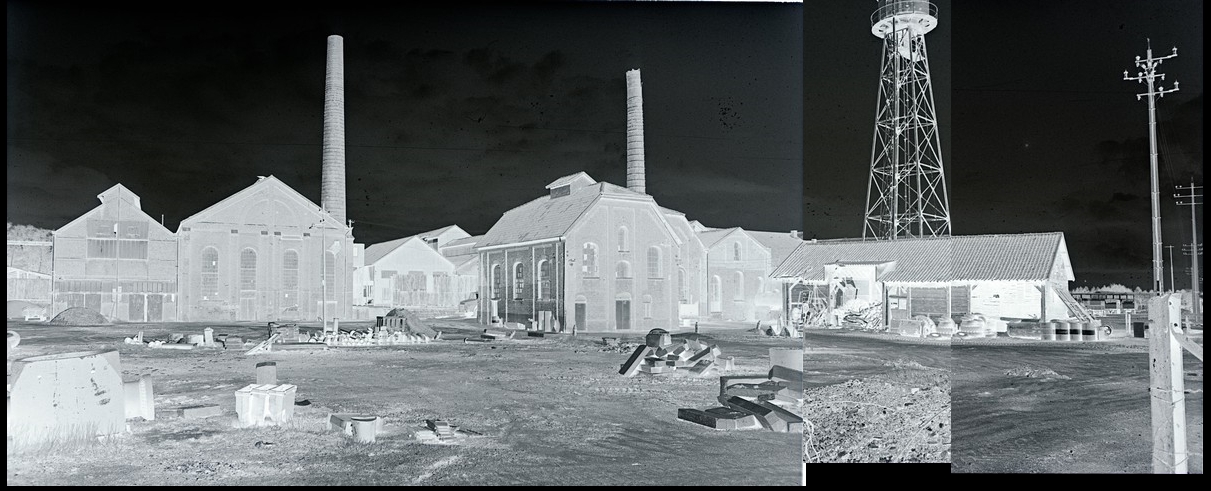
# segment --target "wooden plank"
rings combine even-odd
[[[1180,300],[1171,294],[1167,294],[1149,299],[1149,330],[1150,384],[1152,432],[1152,466],[1154,474],[1187,474],[1185,399],[1182,363],[1182,346],[1174,340],[1173,332],[1180,332]]]
[[[1173,335],[1175,340],[1184,348],[1201,361],[1203,361],[1203,351],[1202,347],[1196,344],[1187,337],[1184,333],[1174,332]]]

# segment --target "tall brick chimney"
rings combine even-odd
[[[338,35],[332,35],[327,37],[327,60],[326,64],[322,164],[321,206],[332,216],[342,224],[346,224],[345,161],[343,67],[343,38]]]
[[[634,69],[626,72],[627,91],[627,188],[640,193],[646,193],[644,161],[642,95],[639,69]]]

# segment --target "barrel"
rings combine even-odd
[[[1058,341],[1070,341],[1070,325],[1068,321],[1061,320],[1057,322],[1056,332],[1055,330],[1056,335],[1055,339]]]
[[[1069,326],[1070,341],[1083,341],[1083,333],[1088,323],[1081,321],[1070,321]]]
[[[1056,333],[1060,323],[1061,322],[1057,320],[1053,320],[1043,325],[1042,339],[1045,340],[1052,341],[1056,340]]]
[[[351,418],[352,424],[352,431],[354,440],[360,443],[373,443],[376,441],[377,421],[377,416],[355,416]]]
[[[1098,332],[1100,323],[1096,323],[1092,321],[1088,321],[1086,322],[1082,322],[1082,335],[1084,340],[1089,341],[1094,341],[1099,339]]]

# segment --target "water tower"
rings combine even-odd
[[[872,17],[871,33],[883,40],[883,51],[863,235],[863,239],[894,240],[898,238],[944,236],[951,235],[951,224],[939,135],[924,36],[937,27],[937,6],[923,0],[878,0],[878,7]]]

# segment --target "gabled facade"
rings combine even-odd
[[[52,316],[69,307],[88,307],[115,321],[136,322],[178,321],[177,247],[175,235],[142,211],[139,197],[119,183],[97,196],[102,204],[55,231],[53,237],[53,263],[52,304],[49,312]]]
[[[771,250],[738,226],[734,228],[709,230],[696,234],[707,249],[706,263],[708,312],[714,317],[732,321],[765,320],[765,314],[771,310],[770,305],[765,305],[759,310],[756,299],[765,297],[765,291],[778,291],[779,285],[768,281],[771,265]]]
[[[331,215],[274,176],[268,176],[181,222],[177,233],[181,292],[181,319],[186,321],[215,320],[271,321],[288,320],[349,319],[354,289],[353,274],[363,260],[362,245],[353,243],[351,226],[336,221]]]
[[[436,230],[373,245],[366,247],[364,265],[357,274],[362,279],[359,304],[389,307],[402,307],[415,309],[442,308],[454,308],[476,291],[478,272],[459,271],[458,264],[441,252],[451,243],[471,236],[456,225]]]
[[[581,172],[555,181],[547,186],[549,194],[506,212],[476,245],[480,266],[479,319],[484,323],[499,322],[515,323],[551,331],[645,331],[655,327],[669,327],[679,325],[678,261],[684,244],[660,207],[647,195],[595,180]]]

